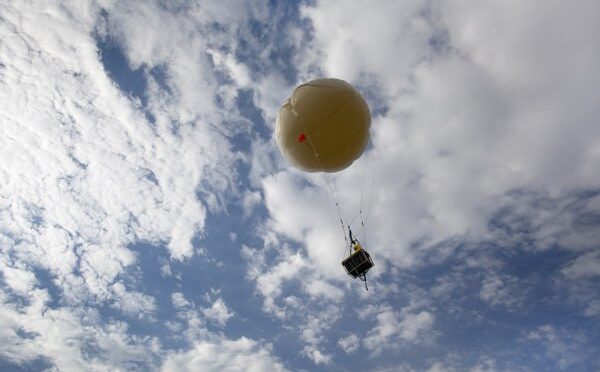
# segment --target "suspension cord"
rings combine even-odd
[[[347,246],[348,246],[351,254],[352,254],[352,246],[356,240],[353,237],[350,225],[348,223],[348,234],[350,241],[349,243],[344,228],[344,220],[342,211],[329,180],[326,176],[325,172],[323,172],[323,177],[325,180],[329,194],[335,203],[337,212],[339,217],[343,236]],[[367,164],[365,159],[363,170],[361,189],[361,197],[359,214],[361,218],[361,224],[363,232],[364,241],[366,245],[366,233],[362,213],[362,209],[366,168]],[[321,170],[324,170],[320,157],[313,144],[310,134],[306,131],[306,127],[304,127],[305,131],[305,136],[320,166]],[[361,279],[365,284],[365,288],[368,292],[367,278],[366,280],[366,273],[363,273]],[[372,202],[372,188],[371,190],[371,204]],[[369,137],[369,145],[371,141]],[[352,223],[356,217],[356,215],[353,219]],[[369,207],[369,213],[370,211],[370,205]]]
[[[364,194],[366,175],[369,153],[364,155],[365,158],[363,162],[363,171],[361,183],[361,194],[359,214],[360,215],[362,231],[363,235],[363,240],[365,245],[368,245],[367,241],[365,225],[365,221],[362,214]],[[367,146],[367,151],[371,143],[372,142],[370,135],[369,140]],[[371,197],[373,191],[371,186]],[[370,205],[369,208],[370,210]]]
[[[346,245],[349,245],[344,229],[344,222],[340,214],[340,221],[342,232],[343,232],[344,238]],[[338,212],[339,210],[339,205],[338,207]],[[337,206],[337,201],[336,204]]]
[[[362,214],[362,208],[360,211],[361,223],[363,235],[363,240],[366,246],[368,246],[366,234],[366,231]]]
[[[303,126],[305,131],[305,138],[307,139],[308,143],[312,150],[317,160],[322,171],[323,177],[327,186],[327,189],[332,199],[335,203],[337,212],[339,217],[342,231],[346,245],[349,245],[346,235],[344,227],[344,220],[342,211],[333,189],[324,171],[324,168],[319,155],[314,146],[310,134],[307,130],[305,126]]]
[[[369,154],[365,154],[363,161],[363,168],[361,180],[361,195],[359,209],[352,217],[349,222],[347,226],[352,226],[359,216],[360,217],[362,234],[363,234],[363,242],[367,245],[366,231],[365,227],[366,223],[363,212],[364,206],[364,195],[366,176],[367,165],[368,165],[370,159],[367,158]],[[374,182],[374,178],[372,176],[371,187],[371,196],[369,202],[368,210],[370,210],[372,203],[372,198]],[[372,142],[370,138],[367,147]]]
[[[350,247],[350,254],[351,252],[351,246],[354,241],[348,242],[344,227],[344,218],[342,210],[336,197],[332,186],[324,171],[324,167],[320,158],[319,154],[316,150],[309,132],[304,124],[303,125],[304,133],[302,134],[303,140],[306,139],[313,152],[322,171],[325,182],[330,196],[335,203],[342,231],[346,245]],[[362,211],[365,180],[367,165],[367,160],[366,158],[368,154],[365,154],[365,158],[363,168],[363,174],[361,182],[361,197],[359,213],[361,220],[361,225],[363,233],[363,240],[366,245],[366,237],[365,221],[363,218]],[[357,216],[355,216],[347,226],[350,230],[350,225],[353,223]],[[367,149],[371,143],[371,138],[369,135],[369,140],[367,144]],[[372,201],[372,187],[371,189],[371,203]],[[350,238],[352,241],[351,233],[350,231]],[[370,205],[369,210],[370,212]]]

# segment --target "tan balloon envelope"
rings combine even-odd
[[[290,98],[282,106],[278,114],[276,128],[276,139],[281,152],[292,164],[303,171],[312,172],[322,171],[327,172],[335,172],[348,167],[362,154],[369,141],[369,131],[371,119],[369,108],[365,100],[353,86],[342,80],[329,78],[310,81],[297,87]]]

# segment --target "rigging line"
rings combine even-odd
[[[339,216],[342,221],[344,220],[343,216],[343,212],[340,207],[329,181],[325,173],[323,164],[319,155],[312,141],[311,134],[312,134],[322,129],[323,127],[322,123],[326,122],[332,117],[336,114],[346,105],[352,100],[353,95],[346,98],[339,107],[317,123],[314,130],[310,131],[308,129],[304,122],[304,120],[293,111],[294,115],[301,120],[304,133],[313,152],[318,162],[322,172],[332,199],[335,201]],[[301,86],[307,85],[311,85],[309,84],[304,84]],[[344,234],[345,237],[345,231]]]
[[[361,195],[359,207],[359,211],[355,213],[355,214],[350,221],[348,225],[352,226],[358,217],[360,216],[361,220],[361,228],[363,235],[363,241],[365,244],[367,243],[366,238],[365,224],[364,222],[362,210],[363,210],[364,195],[366,175],[367,167],[370,161],[369,153],[366,153],[362,161],[363,165],[361,180]],[[366,148],[368,148],[371,143],[371,138],[370,136]]]
[[[361,183],[361,194],[360,205],[360,209],[362,209],[363,203],[363,198],[364,190],[365,180],[367,165],[367,158],[369,154],[367,152],[364,157],[363,164],[363,171]],[[367,144],[365,153],[368,148],[371,142],[371,138],[369,134],[369,140]]]
[[[365,226],[364,223],[362,216],[362,210],[360,211],[361,219],[361,223],[363,235],[363,238],[365,245],[368,245],[367,239]]]
[[[358,216],[359,218],[359,212],[356,212],[356,213],[352,218],[350,221],[349,225],[350,225],[351,227],[356,220]]]
[[[367,158],[369,154],[365,154],[365,155],[362,161],[363,165],[363,168],[361,180],[361,195],[359,209],[349,221],[348,225],[351,227],[359,216],[361,217],[361,226],[364,231],[364,224],[362,212],[363,207],[365,183],[367,166],[369,163],[370,159]],[[363,238],[366,235],[363,230]],[[371,143],[370,139],[367,147]],[[364,239],[362,240],[366,243]]]
[[[361,207],[359,211],[360,216],[364,242],[368,246],[367,236],[366,225],[368,221],[372,207],[373,202],[375,178],[374,169],[371,173],[371,185],[369,189],[370,193],[369,198],[369,202],[366,210],[366,214],[363,218],[363,205],[364,189],[366,177],[366,170],[367,166],[365,164],[365,174],[363,177],[363,182],[361,192]],[[371,150],[369,153],[365,155],[369,157],[365,161],[365,163],[369,163],[372,161]],[[372,145],[372,139],[370,136],[368,145]]]
[[[370,160],[370,151],[364,155],[365,158],[363,162],[363,171],[361,183],[361,194],[359,214],[361,218],[361,223],[364,243],[367,244],[366,235],[366,231],[362,213],[363,206],[364,192],[366,176],[367,166]],[[366,147],[367,151],[372,142],[370,134],[369,136],[369,140]],[[371,178],[374,180],[374,177]]]
[[[367,243],[366,230],[365,225],[368,221],[373,202],[374,188],[374,181],[375,177],[373,176],[371,184],[371,189],[370,198],[365,218],[363,221],[362,210],[360,211],[361,215],[361,223],[363,227],[363,235],[365,243],[366,245]]]
[[[342,211],[340,206],[335,196],[334,191],[325,173],[324,168],[319,155],[314,146],[310,134],[306,129],[306,126],[303,125],[309,145],[311,148],[318,162],[320,167],[323,174],[328,191],[331,197],[335,203],[338,215],[340,219],[341,227],[343,236],[345,241],[347,245],[349,245],[348,240],[346,236],[344,225],[344,220]]]
[[[367,222],[370,216],[370,213],[373,202],[373,198],[375,191],[374,187],[375,177],[373,176],[371,184],[371,188],[370,199],[367,210],[365,219],[365,223]]]
[[[366,224],[369,218],[371,209],[373,202],[374,191],[375,175],[375,170],[373,170],[371,176],[371,182],[370,193],[369,202],[364,221],[364,224]],[[371,137],[368,142],[371,143]]]
[[[345,242],[347,246],[351,246],[350,245],[346,236],[344,228],[344,223],[342,219],[340,218],[341,227],[344,237]]]

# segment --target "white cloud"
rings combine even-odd
[[[186,261],[194,255],[193,237],[203,236],[208,212],[222,212],[231,200],[242,203],[247,218],[263,204],[269,213],[266,224],[256,227],[261,249],[241,249],[266,311],[283,321],[307,326],[299,331],[300,353],[321,365],[336,360],[324,341],[339,315],[316,315],[324,309],[343,313],[349,284],[340,264],[345,252],[336,214],[322,178],[290,170],[271,140],[253,131],[252,123],[240,116],[236,101],[240,88],[253,88],[253,100],[271,127],[279,105],[291,90],[290,75],[305,80],[323,74],[349,79],[365,93],[373,109],[373,147],[367,159],[368,174],[374,181],[367,247],[375,257],[374,279],[385,278],[452,256],[459,249],[435,244],[449,240],[470,249],[486,239],[505,247],[524,240],[523,249],[568,249],[576,256],[560,270],[570,300],[582,305],[585,316],[600,315],[596,285],[600,230],[580,217],[598,215],[600,197],[583,197],[576,192],[600,185],[599,75],[595,73],[600,61],[598,5],[592,1],[574,5],[558,1],[475,4],[461,0],[422,2],[382,2],[365,10],[365,3],[327,0],[301,5],[302,24],[281,30],[281,17],[270,10],[270,3],[231,1],[183,3],[157,2],[66,1],[57,6],[33,2],[0,4],[0,129],[0,268],[2,275],[0,318],[0,354],[8,361],[25,364],[42,358],[60,370],[152,369],[168,353],[164,369],[284,369],[269,345],[245,338],[234,340],[209,335],[207,320],[223,327],[233,314],[222,298],[209,298],[203,308],[177,292],[171,296],[175,320],[166,320],[167,329],[182,335],[192,348],[169,353],[151,336],[134,336],[123,322],[105,320],[95,307],[111,306],[127,316],[153,321],[158,301],[139,290],[128,273],[139,263],[130,245],[140,242],[164,246],[174,261]],[[427,343],[436,320],[428,303],[413,303],[400,311],[380,305],[387,297],[406,294],[400,285],[384,283],[368,293],[356,294],[376,321],[361,345],[375,354],[388,347]],[[98,35],[120,46],[132,71],[137,68],[148,84],[141,97],[129,97],[107,74],[94,36]],[[466,266],[499,270],[483,280],[479,296],[490,305],[511,308],[522,295],[514,277],[502,274],[494,258],[466,258]],[[362,168],[362,163],[329,178],[348,217],[358,209]],[[570,349],[556,341],[563,332],[549,326],[532,334],[565,369],[575,365],[568,357]],[[280,31],[292,65],[289,72],[270,60],[276,47],[267,34],[252,36],[256,22],[264,22],[271,33]],[[234,152],[229,140],[242,132],[252,140],[252,154]],[[251,165],[251,192],[241,186],[235,169],[238,161]],[[443,299],[463,287],[439,282],[433,295]],[[178,263],[161,263],[163,275],[179,283]],[[350,352],[357,345],[351,334],[337,345]],[[250,43],[256,54],[244,60],[237,53]],[[504,229],[488,223],[506,210]],[[475,367],[493,370],[495,362],[483,360]],[[235,243],[244,244],[241,231]],[[431,368],[445,366],[432,360]]]
[[[0,260],[0,271],[3,277],[2,278],[8,287],[17,293],[21,295],[25,295],[34,288],[37,283],[37,281],[34,274],[28,270],[24,268],[14,267],[9,266],[5,260]]]
[[[179,310],[179,309],[183,309],[187,307],[191,306],[191,304],[185,297],[181,292],[176,292],[171,295],[171,301],[174,307]]]
[[[250,216],[255,207],[259,206],[263,200],[262,201],[262,196],[260,192],[254,191],[248,191],[248,192],[244,194],[243,200],[244,214],[246,216]]]
[[[0,179],[0,198],[8,204],[0,213],[4,233],[22,262],[50,270],[58,284],[64,286],[64,296],[70,301],[85,301],[86,292],[102,302],[112,297],[108,289],[136,259],[125,246],[139,240],[154,242],[167,241],[173,258],[182,259],[192,255],[191,238],[202,230],[205,214],[204,206],[195,198],[202,175],[212,174],[231,159],[224,157],[211,158],[213,145],[226,147],[226,138],[206,124],[196,128],[183,122],[177,134],[172,132],[171,123],[179,121],[181,117],[155,112],[156,124],[151,125],[134,104],[125,98],[108,77],[100,61],[93,34],[98,8],[81,3],[76,9],[82,14],[68,13],[65,7],[48,8],[43,12],[37,9],[41,4],[3,5],[5,21],[0,28],[4,42],[1,52],[3,59],[0,100],[3,104]],[[224,191],[228,184],[209,185],[211,192]],[[81,277],[70,274],[77,269],[81,272]],[[169,105],[157,97],[155,103]]]
[[[227,321],[235,314],[227,307],[222,298],[218,297],[214,302],[211,307],[202,309],[203,313],[207,319],[214,322],[222,327],[226,325]]]
[[[315,278],[311,278],[311,280],[308,280],[304,285],[305,290],[311,297],[315,298],[319,297],[323,297],[334,302],[341,302],[344,297],[344,291],[338,287],[331,284],[324,280],[319,279]]]
[[[332,360],[332,355],[322,353],[315,345],[307,345],[303,347],[302,353],[310,359],[317,365],[321,365],[323,364],[327,365],[331,364]]]
[[[238,110],[225,111],[215,103],[222,92],[206,48],[220,48],[233,40],[239,26],[252,17],[267,17],[264,6],[232,2],[195,6],[183,13],[154,4],[73,1],[59,4],[23,3],[1,4],[0,44],[0,127],[0,260],[3,280],[0,353],[4,359],[20,364],[42,359],[61,370],[148,369],[156,365],[161,344],[150,336],[132,336],[125,323],[107,322],[94,307],[108,305],[129,316],[139,316],[151,322],[157,306],[155,299],[129,285],[128,270],[136,266],[137,258],[129,246],[139,241],[166,246],[173,260],[187,260],[193,253],[192,238],[203,233],[207,208],[219,212],[236,178],[234,163],[242,156],[230,150],[229,136],[241,130]],[[132,70],[138,69],[147,80],[146,107],[141,107],[141,100],[121,91],[103,66],[96,38],[97,34],[121,47]],[[188,301],[175,295],[173,301],[187,327],[181,327],[189,341],[206,335],[202,319]],[[223,325],[232,314],[221,300],[207,310],[208,317]],[[241,84],[249,82],[242,65],[226,60],[227,71]],[[45,290],[38,289],[37,269],[48,273],[50,282],[41,285],[57,285],[54,298]],[[216,20],[229,26],[223,35],[210,29]],[[266,348],[245,345],[242,339],[240,349],[261,354]],[[150,73],[153,67],[165,72],[163,82]],[[172,95],[161,89],[166,84]]]
[[[0,196],[9,202],[0,217],[3,225],[8,227],[7,236],[22,236],[19,246],[20,256],[57,274],[59,282],[68,282],[66,278],[78,263],[76,245],[84,244],[82,264],[87,290],[102,298],[102,292],[135,260],[119,258],[127,244],[140,240],[167,243],[173,258],[183,259],[192,255],[191,237],[203,231],[205,208],[195,195],[205,194],[207,207],[218,208],[235,172],[230,171],[236,156],[228,155],[227,127],[218,128],[226,118],[214,103],[219,87],[214,78],[214,71],[201,52],[210,41],[195,31],[203,22],[215,21],[204,12],[192,11],[194,17],[184,18],[152,5],[125,12],[132,4],[115,4],[104,7],[107,23],[97,23],[100,8],[79,2],[71,14],[66,6],[37,11],[35,3],[3,7],[5,17],[2,55],[12,57],[2,59],[3,125],[1,183]],[[94,35],[95,31],[120,42],[132,67],[145,69],[160,66],[165,72],[168,85],[177,93],[174,100],[166,97],[149,74],[148,109],[156,119],[154,124],[148,122],[137,105],[126,99],[109,78],[100,62]],[[234,15],[225,8],[210,6],[211,13],[226,21],[248,17],[245,10]],[[263,11],[259,5],[245,7],[258,16]],[[166,32],[169,27],[175,29],[187,28],[190,33]],[[182,43],[192,45],[192,49],[177,47]],[[39,219],[39,226],[30,224],[33,219]],[[11,37],[16,33],[27,36],[22,38]],[[31,82],[21,85],[22,78]]]
[[[534,330],[527,333],[524,339],[532,346],[534,345],[541,346],[542,353],[547,358],[556,362],[558,367],[562,370],[571,370],[575,369],[583,363],[587,363],[595,352],[594,348],[590,348],[587,339],[583,334],[576,332],[570,332],[564,329],[560,329],[550,325],[543,325]]]
[[[143,318],[150,315],[153,315],[157,308],[155,299],[148,295],[132,290],[127,291],[125,285],[120,282],[114,284],[111,288],[114,294],[115,300],[112,306],[115,308],[120,309],[123,313],[140,318]]]
[[[486,358],[482,360],[481,360],[474,366],[468,371],[472,372],[493,372],[498,371],[495,360],[492,358]]]
[[[490,356],[484,355],[473,365],[473,364],[459,358],[458,355],[452,354],[448,354],[444,361],[434,361],[427,370],[427,372],[455,372],[459,371],[480,372],[513,371],[529,371],[529,369],[518,366],[512,366],[509,368],[498,368],[497,365],[496,360]]]
[[[346,353],[349,354],[353,353],[358,350],[358,349],[360,345],[360,341],[357,335],[355,334],[351,334],[338,340],[338,344],[341,349]]]
[[[243,337],[235,340],[229,339],[222,335],[216,336],[207,331],[205,319],[214,322],[222,327],[234,315],[219,296],[210,307],[197,309],[195,304],[189,300],[180,292],[176,292],[171,295],[172,303],[176,310],[178,318],[187,324],[171,324],[172,331],[184,334],[190,346],[188,350],[166,351],[160,371],[235,371],[239,370],[258,371],[268,370],[283,371],[287,370],[277,357],[273,355],[272,345]],[[210,300],[211,295],[219,295],[220,291],[211,289],[210,294],[206,292],[205,299]]]
[[[315,64],[319,65],[327,76],[336,76],[346,79],[355,80],[362,73],[374,73],[382,78],[386,76],[407,76],[414,65],[422,56],[423,50],[427,50],[427,45],[431,30],[419,15],[425,5],[418,1],[399,2],[389,1],[376,7],[369,7],[369,11],[365,11],[365,4],[360,1],[334,1],[321,1],[311,6],[302,7],[302,14],[310,20],[314,30],[314,42],[316,51],[306,52]],[[388,81],[391,86],[400,82]]]
[[[316,364],[331,364],[333,356],[325,351],[321,344],[326,341],[326,333],[332,326],[340,316],[338,308],[334,305],[321,308],[319,307],[315,308],[311,307],[306,310],[312,309],[312,312],[305,315],[301,321],[305,323],[300,327],[299,335],[305,345],[302,352],[306,356]]]
[[[268,234],[265,238],[267,248],[261,249],[254,249],[244,246],[241,251],[248,264],[248,277],[257,281],[257,290],[263,298],[263,310],[275,316],[287,324],[291,321],[301,324],[296,331],[303,345],[302,354],[317,365],[333,363],[333,356],[324,346],[327,332],[333,327],[340,315],[339,303],[343,301],[343,291],[319,276],[319,272],[314,270],[309,264],[310,258],[305,257],[299,252],[293,252],[286,244],[282,244],[276,240],[270,242]],[[292,290],[282,287],[288,283],[294,285],[299,284],[301,292],[296,294],[301,296],[305,293],[309,298],[298,299]],[[266,254],[277,253],[276,260],[271,267],[267,266]],[[279,248],[278,252],[270,251]]]
[[[519,278],[506,274],[498,274],[493,272],[489,272],[484,275],[479,295],[480,299],[492,306],[503,306],[509,310],[512,310],[522,305],[526,295],[526,283],[519,280]]]
[[[285,245],[279,245],[274,242],[269,242],[281,249],[277,257],[280,261],[275,263],[272,267],[267,267],[265,261],[266,249],[261,250],[243,247],[242,255],[248,262],[248,276],[257,281],[257,290],[263,297],[263,310],[288,323],[291,321],[301,324],[296,331],[303,345],[301,353],[317,365],[333,363],[333,355],[323,347],[328,332],[340,316],[340,308],[334,304],[342,299],[342,291],[323,280],[308,266],[308,260],[298,252],[294,253]],[[303,280],[299,282],[302,292],[308,294],[310,298],[301,300],[283,289],[283,284],[291,281],[296,282],[301,271]]]
[[[84,246],[81,252],[81,262],[80,267],[82,279],[90,293],[102,300],[110,298],[110,285],[123,270],[123,268],[133,263],[134,259],[132,252],[122,247],[112,247],[96,245]]]
[[[279,263],[257,278],[257,288],[258,290],[264,298],[264,309],[269,312],[273,312],[277,317],[285,317],[285,311],[276,305],[275,300],[281,295],[282,291],[281,287],[283,283],[295,277],[302,270],[306,268],[306,262],[298,252],[297,254],[291,255],[285,260]]]
[[[581,255],[578,257],[566,267],[562,269],[562,273],[568,278],[573,280],[589,278],[590,279],[600,276],[600,251],[593,251]]]
[[[568,295],[568,300],[582,308],[583,314],[588,317],[596,317],[600,315],[600,294],[597,290],[597,282],[600,275],[600,253],[596,251],[590,251],[582,254],[567,264],[561,271],[562,275],[556,278],[557,288],[566,290]]]
[[[434,362],[427,370],[427,372],[452,372],[457,370],[450,366],[446,366],[441,362]]]
[[[367,334],[363,340],[363,344],[365,348],[375,354],[378,354],[386,349],[395,349],[400,347],[404,344],[417,344],[431,341],[428,339],[435,318],[433,314],[428,311],[424,310],[417,312],[410,312],[411,308],[406,308],[399,312],[394,311],[391,307],[384,307],[376,311],[378,312],[375,316],[376,324]]]
[[[182,292],[176,292],[171,294],[171,302],[176,311],[177,316],[183,324],[172,324],[174,328],[183,329],[185,323],[185,328],[183,333],[191,344],[210,336],[210,332],[205,328],[209,322],[222,328],[226,325],[230,318],[232,318],[235,314],[225,303],[221,297],[217,297],[213,302],[209,293],[205,293],[205,300],[213,304],[207,307],[197,306],[192,300],[188,300]],[[211,291],[213,295],[219,293],[219,291]]]
[[[400,338],[412,342],[416,340],[423,332],[431,327],[434,319],[433,315],[429,312],[425,311],[422,311],[416,314],[408,314],[404,316],[400,324],[401,330],[400,334]]]
[[[287,370],[279,360],[271,354],[271,346],[268,344],[262,344],[256,341],[243,337],[236,340],[218,339],[210,341],[199,342],[193,346],[190,350],[184,352],[180,352],[169,354],[161,368],[163,372],[176,371],[238,371],[243,370],[252,372],[267,371],[283,371]]]
[[[253,85],[253,88],[256,93],[255,104],[262,109],[262,113],[267,125],[274,129],[277,112],[293,88],[279,73],[275,71],[263,77]],[[273,142],[269,144],[273,147]]]
[[[96,311],[77,308],[62,308],[54,309],[47,306],[50,298],[45,290],[35,289],[28,294],[28,305],[19,307],[9,302],[4,292],[0,292],[0,340],[0,355],[5,359],[19,365],[33,362],[41,359],[47,361],[57,369],[67,371],[84,369],[94,371],[119,368],[125,366],[135,369],[142,369],[155,363],[159,346],[158,340],[154,338],[136,336],[128,334],[127,325],[121,322],[112,322],[102,325],[96,324],[97,316]],[[84,350],[95,350],[92,355]]]
[[[249,73],[248,67],[241,63],[230,53],[224,53],[218,50],[208,50],[209,55],[212,57],[212,60],[216,67],[225,71],[234,81],[237,86],[243,88],[247,87],[251,82],[250,71]]]

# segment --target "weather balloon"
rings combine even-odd
[[[345,169],[361,156],[369,142],[371,118],[368,105],[359,92],[351,85],[343,80],[329,78],[314,80],[298,86],[287,101],[283,104],[278,113],[275,136],[281,152],[295,167],[307,172],[335,172]],[[364,281],[367,291],[366,274],[375,265],[369,254],[353,236],[350,224],[348,226],[348,240],[349,255],[341,264],[350,276]],[[337,208],[343,233],[345,224],[340,204],[335,198],[326,176],[324,176]],[[360,214],[362,227],[364,232],[364,222],[362,216],[362,193]]]
[[[301,85],[296,88],[289,99],[282,106],[278,114],[276,128],[276,139],[281,152],[293,165],[301,170],[309,172],[335,172],[345,169],[361,156],[369,141],[369,131],[371,120],[369,108],[361,94],[351,85],[343,80],[329,78],[314,80]]]

